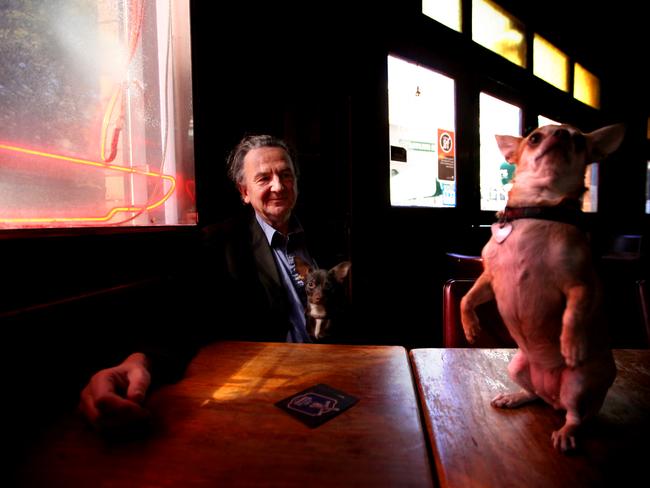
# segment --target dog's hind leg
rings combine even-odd
[[[609,354],[600,361],[593,361],[587,366],[575,368],[565,368],[562,374],[562,381],[559,392],[561,405],[566,411],[565,422],[563,426],[552,433],[552,441],[555,448],[563,452],[567,452],[576,449],[576,433],[585,420],[597,414],[605,400],[608,391],[616,376],[616,368],[612,356]]]
[[[532,401],[538,398],[538,395],[534,393],[534,387],[531,380],[530,367],[528,360],[524,353],[519,349],[508,365],[508,374],[513,381],[523,388],[521,391],[513,393],[500,393],[491,401],[491,405],[498,408],[515,408]]]

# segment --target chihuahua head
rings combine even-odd
[[[574,126],[564,125],[549,125],[538,128],[525,138],[513,136],[496,135],[498,147],[508,162],[516,165],[513,186],[509,193],[508,204],[512,206],[535,205],[555,205],[567,198],[578,199],[584,191],[584,177],[586,166],[591,163],[599,161],[617,149],[624,137],[624,126],[620,124],[608,126],[589,133],[583,133]]]

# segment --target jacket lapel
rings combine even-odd
[[[250,222],[250,230],[253,256],[256,266],[259,278],[266,293],[272,309],[283,309],[285,304],[286,298],[277,267],[270,247],[265,235],[253,214],[253,217]]]

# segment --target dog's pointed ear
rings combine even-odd
[[[518,160],[518,148],[523,139],[522,137],[511,136],[507,135],[496,135],[495,137],[500,151],[505,158],[507,162],[513,164],[517,164]]]
[[[347,278],[351,268],[351,261],[343,261],[335,266],[332,270],[337,281],[342,282]]]
[[[294,260],[295,264],[295,267],[300,279],[304,281],[307,276],[313,269],[304,261],[299,257],[295,256]]]
[[[589,150],[587,163],[599,161],[615,151],[619,147],[623,140],[625,133],[625,126],[622,124],[615,124],[598,129],[585,135],[589,142],[588,145]]]

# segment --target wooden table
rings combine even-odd
[[[119,441],[109,441],[92,432],[76,415],[56,425],[35,448],[20,476],[23,486],[72,487],[182,487],[281,486],[285,487],[400,486],[432,486],[433,472],[406,350],[402,347],[382,346],[351,346],[222,342],[204,348],[191,364],[184,379],[176,384],[163,387],[152,394],[147,403],[155,418],[155,429],[147,436]],[[324,383],[359,398],[356,405],[317,428],[311,429],[273,404],[316,383]]]
[[[618,369],[617,379],[610,389],[599,415],[586,424],[578,440],[581,446],[578,452],[570,456],[554,451],[550,434],[564,423],[564,414],[539,401],[510,411],[490,407],[490,400],[501,391],[519,389],[507,376],[507,365],[515,349],[413,349],[410,355],[434,455],[440,487],[527,487],[554,487],[647,486],[650,463],[650,350],[615,350],[615,357]],[[624,484],[627,479],[640,480],[630,484]]]

